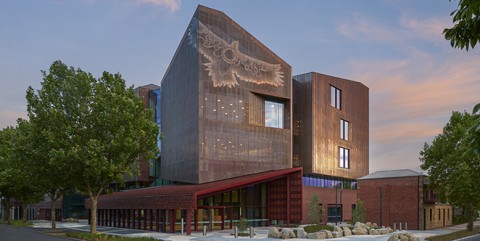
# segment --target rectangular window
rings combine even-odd
[[[265,100],[265,126],[267,127],[280,128],[284,128],[284,103],[282,102],[270,100]]]
[[[340,120],[340,138],[343,140],[349,140],[349,129],[350,123],[348,121],[341,119]]]
[[[432,209],[430,209],[430,223],[432,220]]]
[[[349,160],[350,154],[350,150],[342,147],[339,147],[339,164],[340,168],[344,168],[349,169],[350,167],[350,158]]]
[[[341,97],[342,95],[341,90],[333,86],[331,86],[331,106],[332,106],[338,109],[342,109],[341,103],[342,105]]]

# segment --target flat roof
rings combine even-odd
[[[381,179],[388,178],[408,177],[423,176],[427,176],[423,174],[409,169],[397,169],[399,170],[394,170],[378,171],[368,175],[358,178],[358,180]]]

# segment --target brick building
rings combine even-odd
[[[363,201],[366,209],[366,220],[384,226],[389,226],[393,227],[396,223],[398,229],[400,222],[405,229],[405,222],[409,230],[422,230],[452,225],[452,206],[437,203],[438,200],[431,198],[431,193],[426,186],[427,177],[423,174],[406,169],[401,170],[379,171],[358,179],[358,198]]]

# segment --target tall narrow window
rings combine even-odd
[[[341,105],[342,103],[341,98],[342,100],[342,94],[341,90],[333,86],[331,86],[331,105],[336,108],[339,109],[343,108],[342,107]]]
[[[280,128],[284,128],[284,103],[282,102],[270,100],[265,100],[265,126],[269,127]]]
[[[350,167],[350,160],[349,158],[350,154],[350,150],[342,147],[339,147],[339,164],[340,168],[344,168],[349,169]]]
[[[340,120],[340,138],[344,140],[349,140],[349,129],[350,123],[348,121],[341,119]]]

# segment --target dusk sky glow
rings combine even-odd
[[[253,1],[226,1],[135,0],[19,0],[21,1],[0,1],[0,129],[15,124],[16,118],[26,118],[26,106],[25,93],[29,85],[38,90],[43,77],[40,70],[47,70],[52,62],[59,59],[69,66],[79,67],[98,77],[104,70],[115,73],[120,72],[129,85],[139,86],[151,83],[159,85],[161,80],[198,4],[219,10],[225,13],[292,66],[293,75],[312,71],[358,81],[370,88],[370,172],[391,169],[408,168],[419,172],[419,154],[424,142],[429,142],[440,132],[454,110],[471,112],[474,104],[480,102],[480,47],[469,52],[451,48],[450,43],[443,38],[442,32],[444,28],[452,26],[450,14],[457,6],[458,1],[439,0],[375,1],[284,1],[280,0]]]

